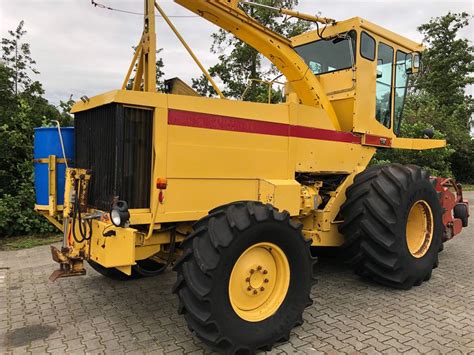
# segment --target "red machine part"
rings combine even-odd
[[[462,188],[460,184],[457,184],[455,180],[450,178],[443,178],[431,177],[431,181],[439,195],[440,203],[443,210],[443,216],[442,218],[444,227],[443,242],[451,239],[456,235],[460,233],[463,227],[463,220],[457,216],[455,216],[454,210],[457,205],[465,205],[465,211],[466,225],[469,214],[469,205],[467,200],[463,199]]]

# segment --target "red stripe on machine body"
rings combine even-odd
[[[314,128],[310,127],[300,126],[290,126],[290,136],[299,138],[314,139],[341,142],[359,144],[361,143],[361,137],[354,135],[350,133]]]
[[[219,130],[270,135],[282,136],[289,137],[290,126],[284,124],[246,119],[224,116],[177,110],[169,110],[168,124],[173,125]]]
[[[231,117],[225,116],[169,109],[168,123],[172,125],[199,128],[229,131],[247,133],[264,134],[277,136],[301,138],[322,140],[348,143],[361,144],[361,137],[349,133],[329,130],[309,127],[292,125]]]

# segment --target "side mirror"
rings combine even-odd
[[[434,131],[432,129],[426,128],[428,129],[423,130],[422,134],[424,139],[433,139],[434,137]]]
[[[405,63],[406,69],[406,73],[409,74],[415,74],[420,72],[421,68],[421,54],[417,52],[415,52],[407,54]]]
[[[421,54],[419,53],[414,53],[413,58],[413,73],[418,73],[421,69]]]

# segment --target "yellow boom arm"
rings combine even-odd
[[[290,40],[270,30],[249,16],[238,8],[239,1],[235,0],[175,0],[175,2],[213,23],[223,29],[230,32],[244,42],[256,49],[260,53],[269,59],[285,76],[299,98],[302,104],[315,107],[320,107],[326,111],[336,130],[340,130],[340,124],[333,108],[318,79],[303,60],[292,47]]]

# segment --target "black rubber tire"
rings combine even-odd
[[[99,264],[91,260],[88,260],[89,265],[97,272],[102,275],[108,278],[115,280],[122,281],[126,281],[139,279],[145,277],[153,277],[159,275],[152,272],[158,270],[164,267],[164,264],[157,263],[150,259],[144,259],[146,260],[137,261],[137,265],[132,266],[132,271],[131,275],[127,275],[123,273],[115,268],[106,268]]]
[[[432,270],[438,266],[438,255],[442,242],[442,212],[437,193],[430,182],[428,173],[417,166],[405,166],[398,164],[392,164],[383,166],[374,166],[356,176],[353,185],[346,191],[347,199],[341,209],[341,213],[344,218],[339,230],[345,237],[345,244],[342,249],[344,255],[349,263],[353,265],[356,273],[379,283],[392,287],[402,289],[408,289],[430,279]],[[433,216],[433,236],[431,244],[425,255],[420,258],[415,258],[409,251],[406,239],[406,228],[407,218],[412,206],[419,200],[423,200],[430,206]]]
[[[468,223],[469,215],[468,207],[467,205],[462,203],[459,203],[455,205],[454,210],[454,217],[460,219],[462,222],[462,226],[464,227],[468,227]]]
[[[178,294],[180,302],[179,312],[184,315],[190,329],[209,346],[220,353],[233,354],[253,354],[259,349],[270,350],[275,343],[288,340],[292,329],[303,323],[302,315],[305,308],[312,304],[310,293],[314,279],[313,275],[315,262],[310,253],[310,241],[305,240],[301,232],[302,224],[292,222],[287,212],[280,212],[270,205],[266,205],[256,202],[238,202],[215,209],[194,225],[194,231],[183,244],[184,252],[182,259],[176,264],[177,278],[173,291]],[[253,245],[262,242],[270,242],[280,247],[287,256],[290,266],[290,285],[285,299],[275,314],[260,322],[248,322],[239,317],[231,306],[228,291],[229,280],[234,264],[243,252]]]

